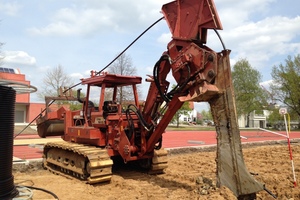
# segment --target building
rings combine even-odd
[[[263,110],[263,113],[258,113],[255,111],[251,112],[249,115],[249,128],[266,128],[267,126],[267,118],[270,114],[270,111],[268,110]],[[238,119],[238,123],[239,127],[243,127],[241,128],[247,127],[247,116],[245,115],[240,115]]]
[[[15,123],[19,124],[28,123],[32,121],[36,116],[38,116],[41,111],[45,108],[45,104],[43,103],[30,103],[30,93],[24,92],[26,93],[19,93],[18,90],[16,95],[15,110]],[[13,83],[8,85],[16,85],[27,86],[29,87],[24,87],[24,91],[25,89],[26,88],[32,88],[34,87],[30,85],[30,81],[26,80],[25,75],[23,74],[17,69],[8,68],[0,67],[0,78],[1,82],[5,83]]]
[[[194,107],[194,102],[189,102],[189,108],[192,110],[188,111],[189,112],[185,115],[181,115],[179,118],[179,122],[182,123],[196,123],[197,121],[197,112]]]

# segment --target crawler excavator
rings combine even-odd
[[[202,102],[209,102],[217,134],[217,180],[218,186],[226,186],[240,199],[252,199],[256,198],[256,193],[264,189],[264,185],[256,181],[247,170],[244,162],[237,119],[229,58],[230,50],[225,48],[218,53],[206,46],[208,29],[221,30],[222,26],[213,0],[178,0],[162,5],[162,12],[172,34],[172,39],[168,44],[166,50],[154,65],[153,74],[146,79],[150,84],[146,99],[142,105],[138,97],[137,85],[142,83],[142,78],[137,76],[128,76],[106,73],[102,71],[91,71],[90,77],[81,79],[81,84],[86,86],[85,98],[81,97],[79,89],[76,97],[62,96],[51,99],[77,100],[82,103],[82,110],[72,111],[63,107],[53,112],[48,111],[49,96],[46,104],[47,108],[45,114],[37,119],[39,137],[61,136],[64,142],[51,142],[44,145],[43,164],[45,168],[65,176],[77,177],[91,184],[110,181],[112,174],[112,167],[114,158],[121,158],[125,163],[134,162],[147,169],[152,173],[162,173],[167,166],[167,151],[162,148],[163,134],[172,118],[185,101]],[[132,88],[134,100],[125,106],[120,104],[117,89],[128,85]],[[177,83],[176,87],[170,90],[169,83],[166,79],[170,71]],[[99,101],[97,104],[91,102],[94,88],[100,88]]]

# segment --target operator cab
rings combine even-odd
[[[121,101],[120,95],[118,91],[121,87],[132,87],[132,91],[133,97],[132,103],[138,107],[139,103],[137,89],[136,85],[141,83],[142,78],[138,76],[127,76],[114,74],[104,73],[98,74],[93,71],[92,70],[90,78],[82,79],[82,84],[87,86],[87,89],[85,101],[88,102],[92,102],[91,94],[92,94],[91,90],[95,87],[100,88],[100,98],[97,106],[95,103],[95,105],[98,109],[93,111],[106,118],[110,114],[117,113],[121,114],[123,109],[121,104],[125,102]],[[83,111],[86,115],[90,113],[89,106],[84,106]]]

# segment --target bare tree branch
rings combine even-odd
[[[131,57],[125,54],[122,54],[109,69],[109,73],[117,74],[122,75],[128,76],[132,76],[136,75],[137,71],[135,67],[133,66]],[[131,101],[134,95],[133,96],[133,92],[132,87],[122,87],[118,88],[118,94],[120,103],[126,101]],[[138,87],[138,89],[139,97],[141,93]]]
[[[41,92],[39,92],[39,94],[40,98],[44,98],[46,96],[58,96],[59,94],[59,88],[62,87],[68,87],[72,85],[73,83],[69,75],[65,73],[64,68],[60,65],[58,65],[58,66],[47,71],[43,80],[44,85],[41,86]]]

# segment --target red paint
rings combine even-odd
[[[32,159],[42,158],[43,149],[26,146],[14,146],[13,149],[13,156],[22,159],[27,159],[25,160]]]
[[[212,145],[216,144],[216,131],[168,131],[163,134],[163,147],[166,148],[187,147],[190,146],[199,146]],[[266,132],[260,131],[241,131],[241,136],[247,137],[249,139],[241,139],[242,143],[253,142],[269,141],[280,140],[286,140],[286,138]],[[42,158],[42,149],[25,146],[14,146],[14,156],[23,159],[27,159]],[[40,138],[36,135],[21,135],[16,138],[17,139]],[[300,132],[290,132],[290,139],[300,139]],[[205,143],[203,144],[189,143],[188,141],[196,141],[200,143],[201,141]],[[281,133],[284,134],[284,132]]]

